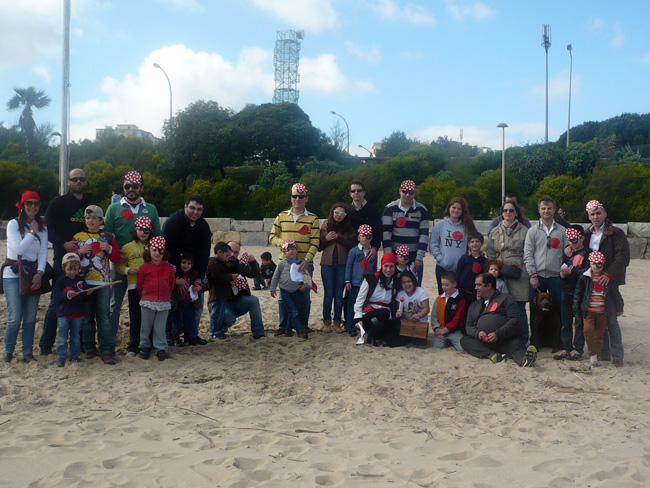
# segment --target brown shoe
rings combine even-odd
[[[304,330],[298,333],[297,332],[297,337],[303,339],[308,339],[308,332]]]
[[[285,329],[280,328],[275,332],[274,336],[278,337],[279,336],[284,336],[286,333]]]
[[[613,358],[612,363],[615,367],[623,367],[624,365],[624,364],[623,360],[619,359],[614,359]]]
[[[323,332],[327,333],[331,333],[332,331],[332,321],[330,320],[324,320],[323,323],[324,323]]]
[[[335,332],[339,334],[344,332],[345,330],[339,321],[333,321],[332,324],[332,328],[334,331]]]

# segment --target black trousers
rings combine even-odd
[[[526,355],[526,343],[523,337],[517,337],[506,339],[501,339],[494,343],[484,343],[474,337],[466,336],[461,338],[460,343],[463,349],[474,357],[486,359],[495,353],[506,354],[521,366]]]

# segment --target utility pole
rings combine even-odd
[[[67,191],[68,161],[68,128],[69,124],[68,120],[69,116],[68,111],[69,104],[70,70],[70,26],[71,0],[64,0],[63,53],[62,97],[62,108],[61,131],[59,158],[60,195],[64,195]]]
[[[545,23],[542,27],[542,34],[541,45],[545,48],[546,56],[546,107],[545,130],[545,143],[548,143],[548,50],[551,45],[551,26]]]

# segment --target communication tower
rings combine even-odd
[[[274,53],[275,83],[275,87],[273,99],[273,104],[278,103],[287,102],[298,104],[299,92],[297,88],[300,78],[298,71],[300,47],[300,42],[305,36],[304,30],[296,31],[289,30],[285,31],[277,31]]]

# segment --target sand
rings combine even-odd
[[[357,346],[349,336],[316,332],[307,340],[269,336],[257,342],[251,338],[248,318],[241,318],[231,330],[231,339],[201,347],[169,348],[173,358],[163,362],[124,358],[127,315],[124,310],[120,333],[120,361],[112,367],[96,359],[58,369],[53,355],[31,364],[0,363],[0,487],[215,487],[279,486],[286,487],[339,486],[504,487],[641,487],[650,485],[650,445],[648,438],[650,403],[646,282],[650,261],[634,261],[628,269],[628,284],[622,289],[627,311],[621,321],[626,352],[624,369],[605,363],[590,375],[570,373],[571,362],[553,360],[549,349],[541,351],[536,368],[522,369],[510,360],[496,364],[450,350]],[[259,291],[267,333],[277,328],[277,304],[267,291]],[[425,290],[434,294],[434,261],[429,255],[425,261]],[[314,295],[310,326],[318,330],[322,294]],[[6,305],[3,297],[0,306],[0,334],[6,326]],[[40,300],[36,340],[49,295]],[[205,313],[200,330],[207,337],[208,317]],[[258,256],[265,248],[243,249]],[[0,258],[4,258],[6,242],[0,242]]]

